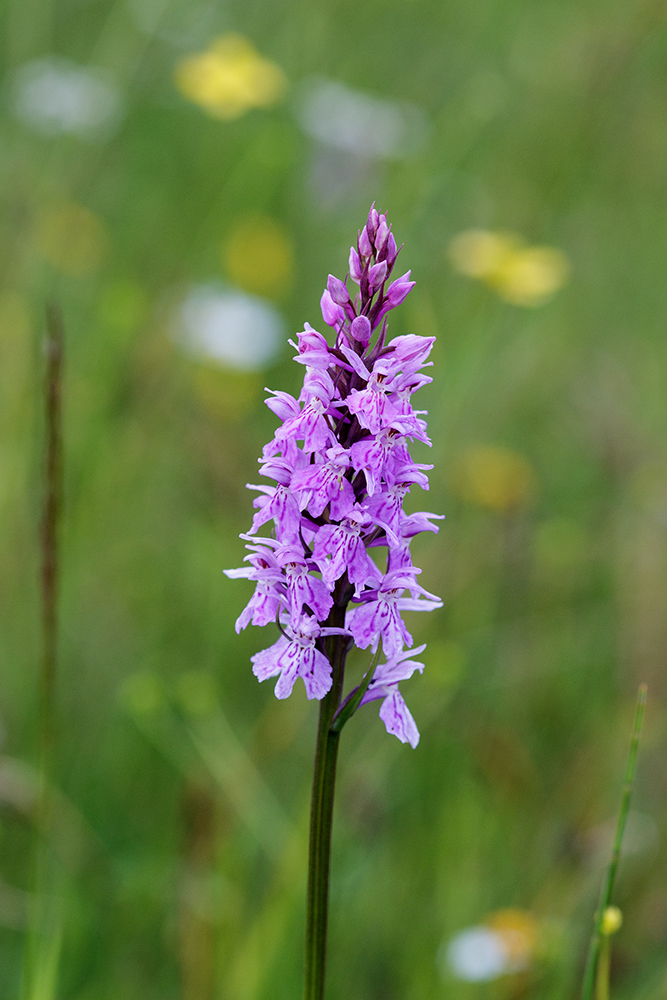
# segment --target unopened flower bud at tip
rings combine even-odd
[[[374,242],[379,222],[379,215],[375,207],[375,203],[373,203],[369,212],[366,229],[371,242]]]

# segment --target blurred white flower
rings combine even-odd
[[[80,66],[58,57],[47,57],[28,62],[17,69],[12,82],[13,110],[16,117],[33,130],[47,136],[70,133],[88,137],[107,130],[120,118],[121,102],[119,90],[100,68]]]
[[[485,924],[468,928],[458,933],[448,942],[444,942],[438,956],[438,960],[442,974],[452,973],[461,980],[472,982],[489,981],[506,974],[520,972],[529,966],[533,958],[540,935],[540,926],[532,913],[508,907],[488,915]]]
[[[427,122],[423,111],[416,105],[371,95],[352,89],[337,81],[316,79],[306,84],[297,103],[296,114],[301,128],[312,137],[324,144],[365,159],[388,159],[408,157],[423,146],[427,131]]]
[[[308,165],[307,183],[312,200],[318,210],[333,211],[338,210],[353,198],[355,202],[364,203],[372,201],[381,183],[381,170],[377,162],[322,145],[318,144],[311,150]]]
[[[204,359],[209,359],[243,371],[250,371],[262,368],[274,359],[285,337],[285,326],[283,318],[276,308],[262,299],[234,290],[225,289],[215,285],[201,285],[193,288],[179,307],[177,315],[177,336],[180,343],[192,353]]]
[[[502,938],[498,933],[486,927],[479,926],[466,929],[454,936],[449,943],[445,953],[447,964],[456,977],[464,981],[477,982],[492,980],[506,972],[509,957]]]

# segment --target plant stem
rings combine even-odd
[[[624,832],[630,806],[630,802],[635,773],[636,761],[646,702],[647,690],[646,684],[641,684],[638,691],[633,730],[630,746],[612,855],[606,878],[602,888],[598,910],[595,915],[595,924],[589,947],[581,995],[581,1000],[592,1000],[596,981],[596,974],[599,962],[602,943],[602,926],[606,909],[610,906],[619,862]]]
[[[336,768],[340,732],[331,730],[331,724],[341,701],[347,643],[347,636],[331,636],[328,641],[327,651],[332,667],[332,687],[320,703],[320,709],[314,768],[311,808],[307,898],[305,975],[305,1000],[323,1000],[324,995],[331,837]],[[336,627],[344,627],[345,608],[335,605],[332,611],[329,624]]]
[[[23,1000],[49,1000],[55,993],[61,938],[60,915],[57,911],[54,871],[52,861],[52,785],[55,743],[55,700],[58,635],[59,556],[58,541],[62,502],[62,383],[64,345],[64,332],[61,311],[56,303],[48,303],[46,310],[46,335],[45,344],[46,368],[43,387],[45,424],[44,495],[40,539],[41,563],[41,609],[42,653],[39,678],[39,749],[40,783],[35,808],[32,867],[32,902],[25,944],[20,994]]]
[[[611,936],[605,935],[601,941],[598,962],[596,983],[595,1000],[609,1000],[610,958],[611,960]]]
[[[57,651],[57,611],[59,580],[58,551],[58,531],[61,507],[62,487],[62,428],[61,424],[62,392],[62,369],[64,336],[61,310],[51,302],[47,307],[46,369],[44,390],[46,435],[45,476],[45,494],[41,538],[42,560],[42,625],[43,645],[40,681],[40,718],[41,760],[44,781],[48,783],[54,740],[54,706]]]

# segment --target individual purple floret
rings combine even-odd
[[[248,487],[259,492],[254,504],[256,511],[247,540],[246,568],[225,571],[229,577],[244,577],[256,582],[255,593],[237,621],[237,632],[250,624],[276,623],[282,634],[274,644],[251,658],[257,678],[277,677],[276,697],[288,697],[298,676],[304,681],[308,698],[322,699],[332,687],[332,643],[345,642],[342,663],[351,646],[383,652],[386,660],[341,700],[343,706],[383,699],[379,714],[389,732],[416,747],[420,735],[397,686],[424,665],[409,658],[413,642],[400,613],[405,610],[433,610],[443,604],[416,582],[421,570],[411,564],[410,541],[423,531],[439,531],[434,523],[441,515],[403,512],[403,500],[414,484],[428,490],[427,465],[414,463],[409,452],[410,441],[419,440],[430,446],[423,411],[412,409],[411,395],[432,379],[423,372],[435,338],[407,335],[387,340],[387,314],[402,302],[413,287],[409,271],[391,282],[391,276],[399,251],[387,219],[373,207],[350,255],[348,278],[344,281],[330,274],[321,301],[322,319],[335,333],[333,346],[308,323],[298,337],[296,361],[305,366],[304,384],[298,400],[284,391],[271,391],[266,403],[282,422],[260,458],[260,473],[274,484]],[[256,534],[264,525],[272,525],[269,537]]]
[[[419,733],[413,718],[398,688],[398,683],[409,678],[416,671],[423,672],[424,665],[407,657],[420,655],[427,646],[423,644],[413,650],[401,652],[377,667],[373,677],[361,701],[362,705],[377,699],[384,699],[380,709],[380,716],[389,732],[394,734],[403,742],[408,742],[415,748],[419,740]]]

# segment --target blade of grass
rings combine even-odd
[[[610,904],[613,893],[620,856],[623,838],[630,806],[630,802],[634,781],[637,755],[647,696],[647,685],[642,683],[639,688],[637,697],[633,730],[630,746],[611,860],[601,892],[599,905],[595,915],[594,928],[589,947],[580,1000],[592,1000],[596,982],[596,975],[600,959],[602,940],[602,929],[605,912]]]
[[[47,308],[47,319],[45,397],[46,446],[45,467],[45,493],[41,540],[42,558],[42,623],[43,649],[40,679],[40,728],[42,765],[47,777],[52,761],[54,741],[54,705],[57,658],[58,628],[57,610],[59,585],[58,541],[62,499],[62,379],[64,336],[62,316],[58,306],[51,302]]]
[[[62,506],[62,384],[64,345],[64,329],[61,311],[56,303],[48,303],[46,311],[46,368],[44,384],[45,434],[44,501],[40,540],[41,554],[41,593],[42,655],[39,678],[40,787],[37,801],[34,832],[32,905],[24,953],[21,994],[26,1000],[51,1000],[55,996],[62,935],[62,927],[52,855],[52,786],[55,744],[55,701],[58,637],[59,555],[59,530]]]

